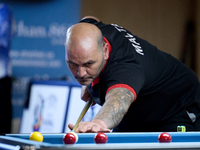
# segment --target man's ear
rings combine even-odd
[[[104,53],[103,51],[104,55],[104,59],[107,60],[109,57],[109,47],[108,43],[105,43],[104,48]]]

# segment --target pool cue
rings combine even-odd
[[[93,98],[92,100],[91,96],[85,105],[76,123],[72,131],[73,132],[74,132],[83,118],[89,108],[93,102]]]

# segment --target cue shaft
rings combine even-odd
[[[93,98],[92,100],[91,96],[85,105],[76,123],[72,131],[73,132],[74,132],[83,118],[89,108],[93,102]]]

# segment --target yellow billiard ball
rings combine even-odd
[[[29,140],[31,140],[41,142],[43,141],[43,136],[40,132],[34,131],[36,132],[32,132],[29,138]]]

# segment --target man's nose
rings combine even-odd
[[[86,69],[85,67],[78,67],[77,75],[80,77],[83,77],[87,74]]]

